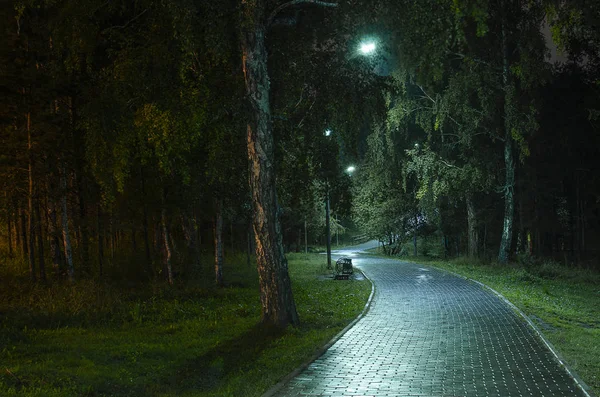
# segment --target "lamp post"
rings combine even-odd
[[[326,183],[326,224],[327,246],[327,269],[332,269],[331,260],[331,242],[330,219],[330,208],[329,187],[328,180]]]

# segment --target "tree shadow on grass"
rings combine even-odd
[[[187,361],[177,368],[172,368],[172,373],[160,381],[162,392],[174,393],[178,394],[193,390],[199,392],[216,392],[225,382],[228,377],[246,368],[250,369],[256,362],[264,350],[285,334],[285,330],[266,326],[258,324],[237,338],[225,341],[199,357]]]

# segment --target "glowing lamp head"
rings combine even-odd
[[[328,130],[325,130],[324,135],[328,137],[329,136],[330,136],[332,132],[330,129],[326,129]]]
[[[351,174],[352,173],[357,169],[353,166],[349,166],[346,170],[347,172]]]
[[[367,55],[372,54],[376,49],[376,44],[373,42],[365,42],[360,45],[360,51],[362,54]]]

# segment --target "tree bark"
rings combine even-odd
[[[257,0],[253,2],[242,2],[241,40],[244,74],[247,94],[252,111],[252,115],[247,127],[247,144],[249,163],[249,182],[252,196],[253,214],[253,224],[256,243],[257,266],[259,277],[261,304],[261,316],[263,324],[283,328],[290,324],[298,324],[299,320],[293,296],[288,270],[287,260],[284,255],[276,192],[274,162],[274,148],[270,102],[270,86],[267,68],[267,50],[265,45],[266,21],[265,0]]]
[[[143,233],[145,249],[146,261],[146,268],[150,277],[154,276],[152,261],[151,256],[149,239],[148,224],[148,212],[146,204],[147,200],[146,198],[145,179],[143,167],[142,167],[140,172],[141,176],[141,185],[143,201]]]
[[[21,206],[19,206],[20,225],[21,237],[22,248],[23,260],[27,260],[29,251],[28,244],[27,234],[26,219],[25,212]]]
[[[504,1],[501,2],[503,16],[502,17],[502,31],[501,35],[502,42],[503,64],[502,75],[504,94],[504,152],[505,174],[504,199],[504,215],[502,235],[498,257],[499,264],[505,264],[509,261],[512,243],[512,236],[514,212],[514,194],[515,172],[515,165],[513,147],[513,140],[511,132],[510,113],[510,109],[514,100],[513,89],[511,85],[509,53],[508,44],[508,34],[506,24],[506,6]]]
[[[9,254],[9,258],[13,258],[13,245],[12,232],[13,234],[12,225],[12,213],[9,207],[7,214],[7,238]]]
[[[223,223],[222,208],[223,204],[221,199],[217,199],[215,202],[215,217],[213,230],[214,234],[214,262],[215,278],[215,282],[217,286],[223,286],[222,266],[223,268],[223,240],[222,235]]]
[[[86,272],[90,272],[89,255],[89,230],[87,220],[84,192],[83,193],[84,185],[81,167],[80,167],[77,178],[77,182],[79,213],[79,227],[81,247],[81,257],[82,261],[81,266]]]
[[[47,209],[48,219],[48,231],[50,243],[50,251],[52,263],[52,267],[54,275],[58,278],[60,277],[60,256],[59,239],[57,231],[57,225],[56,206],[55,202],[53,198],[49,198],[48,203]]]
[[[167,224],[166,209],[163,207],[161,211],[161,223],[163,242],[165,250],[164,262],[164,266],[167,273],[167,280],[170,285],[173,285],[173,275],[171,261],[171,257],[172,255],[170,245],[170,240],[168,228]]]
[[[36,281],[35,268],[35,259],[34,248],[35,244],[34,229],[34,214],[33,201],[34,197],[33,166],[32,141],[31,132],[31,113],[27,113],[27,126],[28,148],[28,177],[29,181],[28,188],[28,221],[29,243],[29,263],[30,277],[32,281]]]
[[[36,229],[38,245],[38,254],[40,279],[45,281],[46,279],[45,263],[44,252],[44,246],[42,230],[42,219],[40,215],[40,203],[38,198],[35,208],[36,216],[37,220],[36,224],[37,228]]]
[[[103,275],[104,266],[103,260],[104,262],[104,227],[102,217],[102,209],[99,204],[97,215],[97,230],[98,252],[98,256],[99,276],[102,277]]]
[[[467,213],[468,233],[468,257],[475,258],[479,256],[478,248],[479,244],[479,239],[477,215],[474,201],[472,195],[468,194],[466,198]]]
[[[75,278],[71,243],[69,231],[69,224],[67,202],[67,182],[66,167],[63,163],[60,177],[61,197],[61,205],[62,231],[64,250],[64,254],[67,267],[68,276],[70,281],[73,282]]]

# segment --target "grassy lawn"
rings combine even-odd
[[[600,274],[580,269],[567,268],[558,264],[547,263],[522,267],[490,265],[484,265],[464,259],[445,261],[420,258],[415,262],[424,263],[451,271],[486,284],[503,295],[531,318],[545,336],[554,346],[572,369],[577,373],[596,395],[600,395]],[[407,260],[414,261],[410,256]]]
[[[222,289],[207,287],[205,282],[181,281],[173,288],[160,284],[119,285],[86,281],[69,284],[34,285],[1,274],[0,286],[0,396],[258,396],[311,356],[361,312],[371,291],[369,281],[335,281],[325,278],[324,256],[316,254],[290,254],[288,258],[294,293],[302,325],[282,332],[268,331],[258,326],[260,309],[256,271],[241,262],[224,268],[224,276],[229,286]]]

